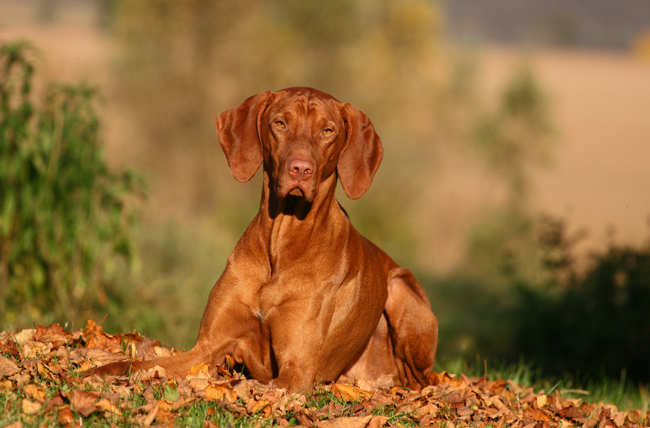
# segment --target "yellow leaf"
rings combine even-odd
[[[99,400],[95,405],[100,408],[104,409],[106,411],[114,414],[120,416],[122,415],[121,411],[112,403],[106,398],[102,398],[104,399]]]
[[[334,384],[331,389],[332,394],[339,399],[343,401],[357,401],[355,400],[370,398],[372,394],[359,388],[350,385],[340,384]]]
[[[44,403],[46,398],[46,393],[42,388],[34,384],[30,384],[25,387],[25,394],[31,399],[40,403]]]
[[[195,378],[206,379],[210,379],[209,368],[209,364],[205,363],[199,363],[191,368],[185,378],[188,380]]]
[[[219,400],[228,402],[233,403],[237,400],[237,394],[231,389],[225,386],[221,385],[217,385],[213,386],[208,386],[205,390],[204,400],[213,401]]]
[[[35,414],[41,409],[42,405],[41,403],[31,401],[27,399],[23,399],[22,402],[22,412],[27,415],[33,415]]]
[[[17,333],[14,337],[15,341],[20,345],[22,346],[23,345],[29,341],[33,341],[34,339],[35,329],[27,329]]]
[[[259,400],[260,401],[255,400],[251,400],[246,406],[246,410],[251,414],[255,414],[261,411],[269,405],[269,401]]]

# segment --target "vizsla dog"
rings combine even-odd
[[[224,363],[227,356],[245,365],[253,378],[295,391],[308,391],[315,382],[337,379],[341,374],[356,379],[374,379],[383,374],[393,375],[394,383],[417,389],[424,385],[434,363],[438,326],[423,287],[407,269],[399,267],[388,255],[358,233],[334,196],[338,178],[347,196],[356,200],[367,191],[380,164],[383,153],[380,140],[367,116],[351,104],[341,103],[331,96],[311,88],[291,88],[276,92],[266,92],[250,97],[240,105],[221,114],[217,119],[218,137],[235,180],[246,183],[263,164],[263,188],[260,209],[229,257],[226,268],[212,290],[201,323],[197,341],[191,350],[181,355],[141,362],[129,361],[110,364],[95,369],[94,373],[116,375],[157,365],[165,368],[167,374],[185,375],[192,366],[205,361],[213,367]]]

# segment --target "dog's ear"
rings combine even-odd
[[[360,110],[348,103],[341,105],[341,111],[346,127],[346,141],[337,166],[337,172],[346,195],[351,199],[358,199],[367,191],[380,164],[383,156],[381,141],[368,117]]]
[[[231,172],[236,180],[242,183],[249,181],[255,175],[263,160],[261,143],[258,130],[261,118],[266,108],[272,100],[271,92],[267,91],[248,98],[238,106],[224,112],[216,118],[218,139],[227,159]]]

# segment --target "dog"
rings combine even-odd
[[[352,105],[313,88],[290,88],[275,92],[268,91],[252,96],[239,105],[219,115],[217,121],[218,138],[233,176],[239,182],[248,182],[263,166],[263,186],[260,209],[229,256],[225,270],[212,289],[201,322],[197,341],[190,351],[175,356],[144,361],[123,361],[95,368],[93,372],[100,375],[120,375],[130,371],[162,366],[168,374],[183,376],[196,364],[208,362],[213,370],[230,356],[237,363],[244,364],[254,379],[296,392],[307,392],[318,382],[335,380],[342,375],[355,379],[375,379],[383,375],[391,375],[395,383],[415,390],[425,386],[434,363],[438,338],[438,323],[422,286],[408,269],[399,267],[389,256],[357,232],[334,195],[338,180],[349,199],[358,199],[367,191],[382,160],[383,152],[381,141],[368,117]]]

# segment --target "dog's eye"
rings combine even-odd
[[[324,135],[328,135],[334,132],[333,131],[333,130],[329,128],[327,128],[322,131],[322,132]]]
[[[285,129],[286,127],[285,123],[282,121],[277,121],[276,120],[275,125],[282,129]]]

